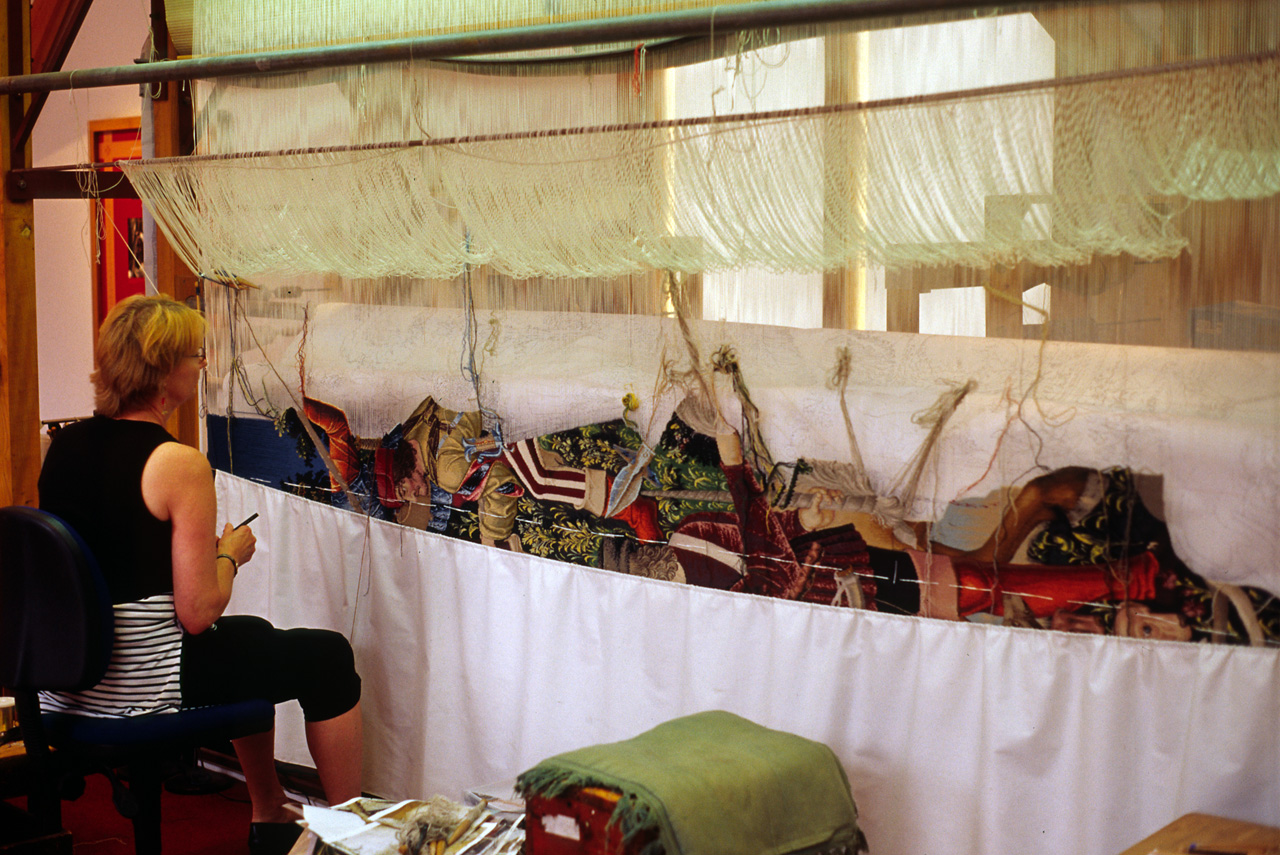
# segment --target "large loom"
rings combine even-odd
[[[343,407],[359,437],[383,437],[428,393],[454,409],[486,408],[510,441],[619,417],[628,391],[641,403],[628,417],[652,442],[713,351],[730,344],[760,415],[758,436],[777,460],[851,460],[853,434],[870,483],[916,520],[939,520],[953,500],[982,496],[1056,466],[1121,467],[1164,476],[1163,513],[1179,557],[1209,579],[1280,592],[1274,558],[1280,551],[1280,358],[1254,326],[1230,325],[1245,303],[1280,304],[1280,260],[1262,236],[1275,231],[1280,183],[1280,30],[1275,2],[1052,5],[740,34],[553,57],[370,66],[199,86],[197,157],[124,165],[158,222],[205,286],[214,332],[208,406],[219,426],[275,416],[308,395]],[[629,736],[678,715],[717,707],[830,744],[847,768],[873,852],[1114,852],[1190,809],[1274,822],[1280,798],[1280,658],[1274,650],[1076,635],[857,612],[631,578],[484,547],[312,503],[235,475],[252,451],[234,445],[218,483],[224,515],[260,514],[258,572],[241,574],[232,608],[350,632],[366,682],[371,791],[410,798],[509,777],[552,753]],[[207,3],[195,9],[193,52],[209,54],[623,14],[642,10],[598,1],[522,8],[484,4]],[[1044,281],[1055,290],[1048,324],[1029,307],[1025,341],[865,331],[901,325],[902,292],[964,284],[987,287],[988,329],[998,326],[999,304]],[[909,496],[893,495],[929,430],[912,422],[950,387],[977,383],[946,424]],[[1091,310],[1122,303],[1123,329],[1071,322],[1072,301]],[[285,719],[286,758],[306,762],[298,724]],[[731,317],[788,317],[789,328],[726,322]],[[828,381],[843,352],[852,366],[843,388]],[[1122,295],[1148,289],[1136,310]]]

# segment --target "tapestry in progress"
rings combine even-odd
[[[681,402],[652,446],[626,417],[511,442],[487,427],[481,411],[454,411],[429,395],[383,436],[356,436],[342,408],[304,397],[304,411],[333,467],[327,468],[295,408],[285,409],[277,423],[280,435],[271,443],[265,421],[237,421],[236,430],[255,430],[270,453],[240,460],[237,473],[328,504],[439,534],[594,568],[769,597],[927,617],[1142,638],[1280,645],[1280,600],[1264,588],[1206,581],[1179,558],[1160,516],[1162,479],[1123,468],[1060,467],[1021,486],[955,500],[939,521],[893,520],[874,511],[849,510],[832,474],[848,465],[802,459],[761,472],[745,459],[741,435],[695,398]],[[211,437],[235,433],[212,425]]]

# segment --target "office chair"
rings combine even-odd
[[[20,730],[32,770],[28,808],[41,830],[52,832],[61,828],[60,798],[74,799],[84,791],[84,774],[102,772],[110,778],[116,810],[133,821],[136,855],[158,855],[161,851],[160,802],[164,763],[205,742],[223,741],[269,730],[274,725],[274,706],[264,699],[127,718],[104,718],[62,713],[40,713],[39,690],[80,691],[98,684],[108,666],[114,637],[114,611],[96,560],[76,532],[51,513],[15,505],[0,509],[0,684],[11,690],[17,701]],[[118,767],[127,770],[127,790],[114,773]]]

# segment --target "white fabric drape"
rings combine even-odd
[[[919,619],[804,605],[629,577],[504,552],[367,519],[219,473],[220,514],[234,521],[257,511],[258,554],[240,573],[229,612],[262,614],[282,626],[328,626],[351,636],[364,681],[367,789],[389,796],[459,795],[464,788],[512,777],[552,753],[631,736],[668,718],[719,708],[829,744],[845,766],[875,855],[1028,853],[1083,855],[1115,853],[1189,810],[1275,823],[1280,799],[1280,660],[1274,650],[1072,635]],[[308,763],[297,716],[281,714],[281,757]]]

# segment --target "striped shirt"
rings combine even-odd
[[[44,712],[64,712],[102,717],[129,717],[154,713],[177,711],[181,706],[180,676],[183,632],[177,620],[173,593],[155,595],[139,601],[115,605],[114,647],[105,675],[97,685],[83,692],[42,692],[39,697]]]

